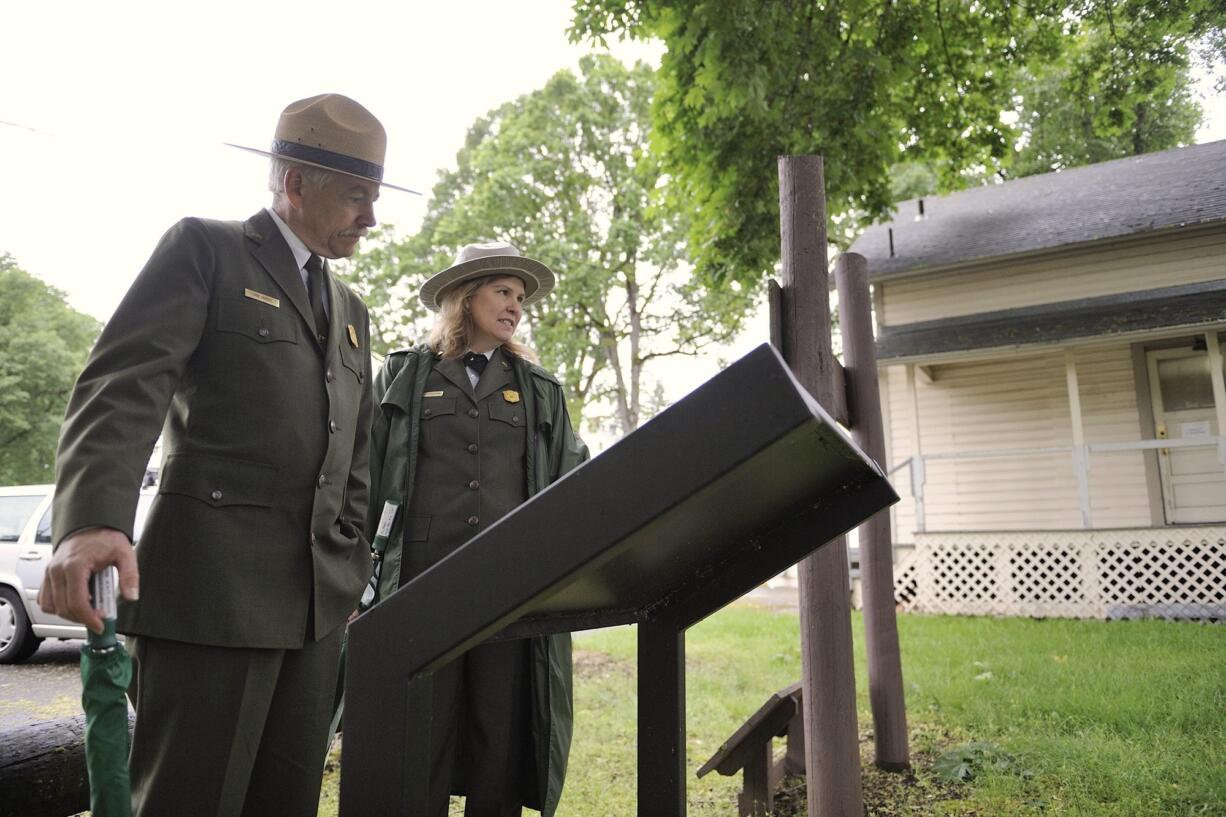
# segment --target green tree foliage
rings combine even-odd
[[[942,0],[575,0],[571,38],[601,40],[610,35],[659,37],[665,44],[653,113],[654,145],[666,171],[676,177],[675,200],[693,213],[689,243],[706,278],[753,281],[772,268],[778,254],[776,156],[783,154],[823,153],[832,238],[845,242],[867,223],[888,213],[892,202],[891,169],[905,161],[935,168],[941,190],[958,187],[971,177],[1008,174],[1018,138],[1028,125],[1034,148],[1023,160],[1034,169],[1088,160],[1094,152],[1070,149],[1073,137],[1040,117],[1057,113],[1056,98],[1069,107],[1059,115],[1089,122],[1072,132],[1116,139],[1135,133],[1133,149],[1160,146],[1168,138],[1146,128],[1165,94],[1171,94],[1198,45],[1215,61],[1223,58],[1226,8],[1219,0],[980,0],[974,3]],[[1027,93],[1040,100],[1020,127],[1001,114],[1017,110]],[[1180,140],[1188,130],[1177,121],[1165,124]]]
[[[1018,148],[1002,171],[1010,177],[1019,177],[1161,150],[1192,142],[1202,114],[1191,93],[1192,81],[1186,60],[1162,40],[1146,51],[1139,47],[1121,52],[1111,26],[1103,22],[1097,27],[1084,27],[1081,34],[1070,38],[1060,60],[1020,70],[1015,81],[1020,104],[1018,127],[1022,135]]]
[[[63,294],[22,270],[9,254],[0,254],[0,484],[40,483],[53,481],[55,449],[70,390],[101,327],[96,320],[69,307]]]
[[[644,369],[660,357],[690,356],[733,337],[753,299],[739,286],[709,287],[693,279],[685,259],[685,224],[655,200],[669,182],[647,147],[654,72],[642,63],[630,69],[606,55],[582,58],[579,74],[561,70],[541,89],[498,107],[471,126],[454,170],[444,172],[434,189],[421,230],[405,241],[392,240],[355,260],[349,269],[356,285],[370,299],[382,341],[423,336],[425,312],[415,302],[415,291],[425,277],[448,266],[460,246],[478,240],[504,239],[556,270],[560,282],[553,295],[529,309],[530,339],[546,366],[558,375],[570,397],[572,414],[625,433],[635,428],[656,405]]]

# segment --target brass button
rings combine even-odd
[[[331,383],[335,381],[335,376],[330,369],[326,371],[325,378],[326,382]]]
[[[512,421],[513,423],[517,423],[521,420],[518,414],[514,414],[512,417]]]
[[[258,337],[267,338],[270,334],[270,330],[265,327],[260,327],[257,331]]]
[[[321,345],[326,346],[327,344],[327,336],[323,334],[318,335],[318,340]]]
[[[210,495],[212,500],[216,501],[220,501],[223,497],[223,492],[218,489],[214,489]]]
[[[469,517],[466,521],[469,526],[476,527],[479,523],[478,517],[474,515]]]
[[[318,544],[318,540],[315,534],[311,533],[310,537],[310,541],[312,545],[316,545]]]
[[[470,443],[467,447],[467,451],[472,454],[476,454],[478,451],[478,446],[474,443]]]
[[[329,429],[331,433],[337,432],[339,427],[337,423],[333,420],[334,421],[329,421]]]
[[[468,483],[469,490],[478,490],[480,487],[480,482],[477,480],[473,480]]]
[[[358,378],[360,382],[364,382],[364,371],[358,371],[357,374]]]
[[[328,480],[325,474],[321,474],[318,479],[318,486],[321,488],[328,484]]]
[[[427,408],[423,410],[423,415],[424,417],[428,417],[432,416],[432,409]]]
[[[468,416],[475,419],[479,417],[479,412],[476,408],[472,408],[468,410]]]

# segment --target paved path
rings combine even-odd
[[[798,610],[798,589],[794,586],[784,586],[772,588],[761,586],[751,591],[737,600],[735,604],[767,607],[794,611]]]
[[[15,665],[0,665],[0,734],[12,728],[75,715],[81,712],[80,650],[84,640],[61,641],[48,639],[41,645],[36,653],[24,663]]]

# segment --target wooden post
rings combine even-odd
[[[908,735],[894,597],[893,557],[889,510],[877,513],[859,528],[860,569],[870,700],[874,724],[876,765],[885,770],[900,771],[909,767]],[[873,333],[867,263],[862,255],[849,253],[841,255],[835,263],[849,417],[853,441],[878,464],[885,464],[885,440]]]
[[[1218,432],[1218,452],[1219,464],[1226,469],[1226,379],[1220,342],[1216,331],[1207,331],[1204,336],[1206,341],[1208,359],[1210,367],[1211,381],[1215,403]]]
[[[926,532],[926,511],[924,490],[926,478],[926,472],[921,435],[920,408],[916,378],[917,365],[913,364],[906,364],[906,382],[911,411],[912,449],[911,486],[913,500],[913,528],[916,533]]]
[[[1089,482],[1089,450],[1085,442],[1081,403],[1079,395],[1079,383],[1074,351],[1070,348],[1064,348],[1066,380],[1070,410],[1072,441],[1072,457],[1075,476],[1077,483],[1083,529],[1092,529],[1092,515]]]
[[[806,754],[806,771],[809,817],[859,817],[863,814],[851,630],[848,558],[845,538],[841,536],[802,561],[798,571]],[[821,156],[781,156],[779,160],[782,279],[781,296],[782,352],[798,379],[822,406],[832,406],[835,360],[831,346],[823,167]]]

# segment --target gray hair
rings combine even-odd
[[[297,169],[302,173],[304,183],[317,190],[322,190],[337,174],[329,170],[276,157],[270,159],[268,186],[274,197],[280,197],[285,193],[284,180],[286,172],[292,168]]]

